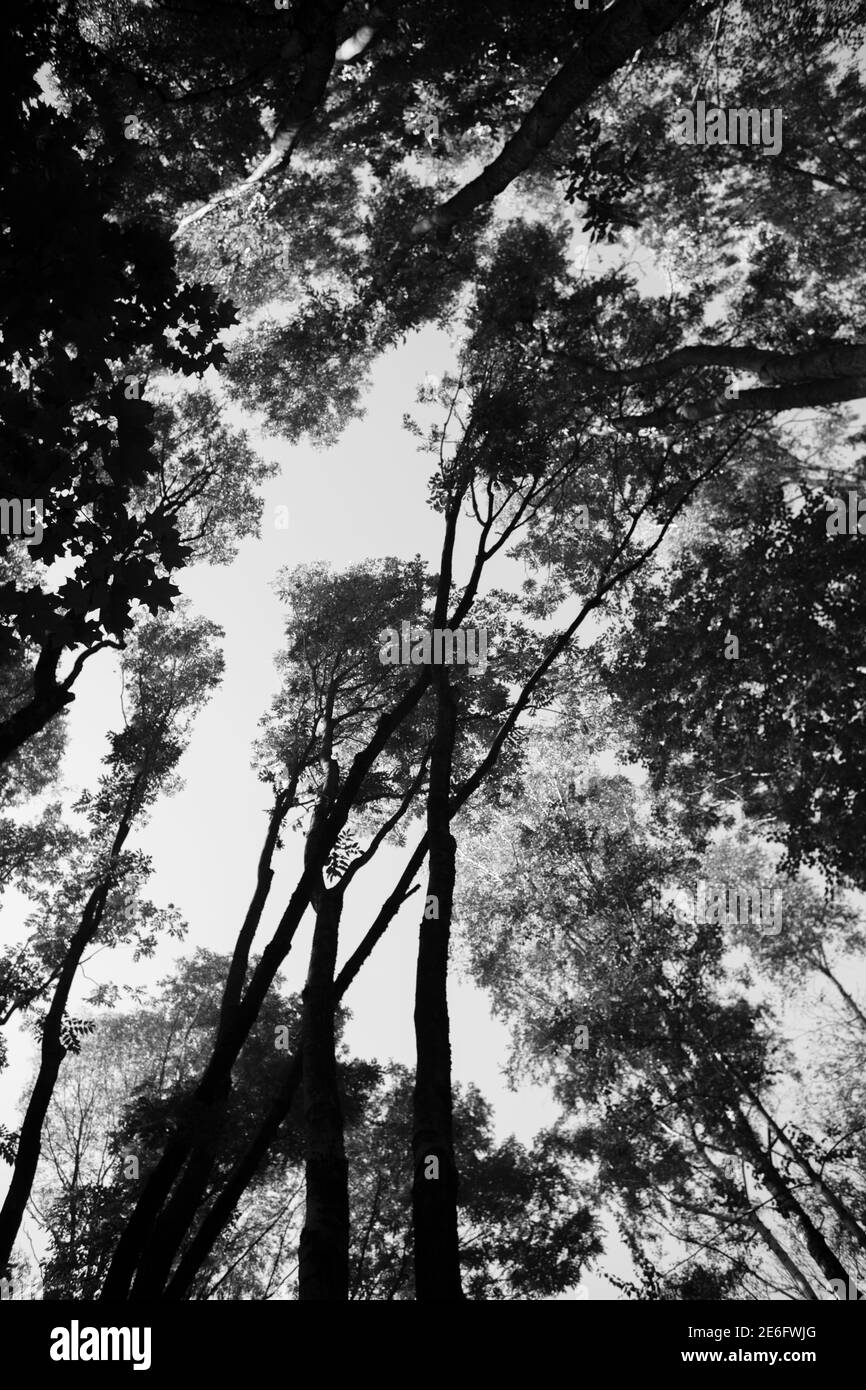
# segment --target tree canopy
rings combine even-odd
[[[225,0],[13,2],[2,64],[6,116],[0,360],[0,889],[14,925],[0,952],[0,1067],[14,1029],[37,1053],[19,1112],[0,1123],[9,1186],[0,1209],[0,1265],[36,1278],[22,1238],[39,1233],[45,1298],[485,1301],[570,1297],[592,1269],[626,1297],[653,1300],[825,1300],[866,1281],[862,980],[864,634],[862,401],[866,396],[862,58],[866,9],[858,0],[737,5],[730,0],[649,0],[421,5],[417,0]],[[372,378],[427,333],[450,342],[448,368],[419,386],[404,423],[431,529],[362,559],[342,556],[325,500],[320,557],[281,562],[272,585],[282,624],[248,757],[257,795],[256,854],[233,851],[231,878],[249,889],[226,950],[212,950],[164,897],[157,834],[168,798],[222,753],[205,708],[239,672],[221,626],[198,612],[186,589],[221,565],[244,594],[273,481],[300,487],[296,461],[363,438],[356,469],[370,477],[384,415],[369,418]],[[533,1078],[547,1106],[533,1135],[500,1134],[494,1098],[454,1079],[448,985],[457,970],[509,1032],[508,1083]],[[412,1058],[375,1058],[356,1042],[352,987],[398,919],[417,925]],[[711,109],[756,119],[751,138],[675,139],[677,115]],[[83,723],[107,709],[98,775],[73,759]],[[442,636],[482,637],[484,661],[438,659]],[[208,795],[226,825],[239,815],[229,779],[214,777]],[[106,950],[118,971],[93,984],[84,967]],[[171,974],[143,978],[151,957]]]

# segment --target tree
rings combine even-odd
[[[780,828],[791,867],[816,862],[829,874],[863,884],[859,853],[860,827],[864,818],[861,725],[863,710],[855,673],[862,654],[864,599],[860,536],[829,536],[827,498],[808,489],[797,509],[776,497],[722,540],[709,537],[680,556],[673,574],[660,574],[638,594],[623,637],[606,669],[610,687],[636,719],[636,749],[652,769],[657,786],[668,784],[711,823],[736,799],[755,821]],[[737,659],[726,658],[728,635],[737,638]]]
[[[461,816],[483,790],[493,820],[523,796],[528,722],[563,724],[561,670],[583,677],[589,659],[571,655],[592,622],[601,628],[602,671],[609,679],[631,634],[639,676],[657,657],[638,584],[652,572],[657,606],[673,592],[684,629],[695,617],[675,568],[706,567],[712,527],[733,533],[711,562],[750,615],[757,597],[736,583],[754,515],[781,516],[781,485],[802,486],[825,446],[838,477],[846,460],[844,404],[865,394],[859,271],[847,269],[843,237],[863,222],[852,164],[861,140],[860,76],[840,65],[837,44],[863,35],[863,6],[799,0],[785,24],[775,2],[758,16],[674,0],[622,0],[584,15],[564,8],[356,5],[229,6],[235,22],[179,4],[157,12],[80,0],[46,22],[57,100],[79,116],[106,165],[106,198],[122,234],[144,219],[148,235],[176,246],[183,272],[235,300],[243,318],[223,375],[229,392],[287,438],[329,442],[361,406],[365,370],[412,329],[431,322],[458,332],[460,368],[438,393],[444,422],[419,437],[432,462],[428,501],[441,518],[439,573],[379,559],[336,576],[314,566],[285,582],[291,605],[282,693],[266,721],[260,764],[270,803],[252,894],[221,989],[217,1025],[117,1233],[101,1296],[182,1298],[192,1288],[262,1170],[300,1091],[303,1107],[306,1211],[300,1237],[299,1296],[345,1300],[350,1289],[352,1185],[337,1067],[337,1007],[428,863],[416,982],[413,1233],[417,1298],[459,1299],[461,1224],[447,997],[451,921],[462,900],[455,840]],[[697,865],[720,814],[683,781],[644,837],[627,786],[595,779],[580,813],[547,808],[537,829],[540,873],[564,860],[554,953],[566,971],[586,947],[566,931],[577,855],[582,925],[599,950],[575,994],[530,953],[516,978],[539,984],[539,1011],[526,1021],[528,1056],[551,1047],[559,1091],[592,1107],[585,1127],[539,1140],[538,1163],[555,1152],[609,1175],[624,1219],[674,1221],[695,1250],[717,1226],[728,1240],[719,1261],[701,1256],[676,1290],[809,1289],[860,1259],[862,1231],[849,1145],[795,1133],[778,1104],[774,1075],[789,1059],[769,1003],[748,997],[727,972],[724,934],[668,908],[654,919],[641,900]],[[813,92],[831,109],[821,134],[775,164],[751,149],[690,151],[668,140],[669,107],[712,92],[711,64],[742,101],[789,78],[801,126]],[[804,639],[798,669],[820,746],[798,816],[777,786],[765,802],[797,826],[790,864],[813,855],[847,873],[851,785],[834,777],[831,821],[814,831],[830,754],[826,723],[857,712],[851,688],[816,689]],[[316,921],[298,1036],[251,1128],[237,1125],[233,1110],[244,1057],[308,908]],[[405,621],[452,629],[472,622],[496,632],[494,669],[470,679],[425,657],[386,669],[378,660],[377,629]],[[424,827],[358,947],[338,969],[340,918],[355,875],[390,836],[399,843],[423,814]],[[303,866],[273,934],[254,962],[251,955],[283,836],[305,814]],[[591,282],[582,272],[559,196],[584,202],[586,229],[615,243],[612,268]],[[706,245],[679,250],[664,294],[632,273],[631,250],[672,251],[688,226],[710,227]],[[817,935],[846,931],[802,901],[800,934],[818,968]],[[578,1069],[583,1009],[613,1040]],[[509,557],[529,571],[523,588],[492,588],[492,562]],[[832,566],[823,591],[852,665],[861,653],[837,606]],[[719,581],[699,597],[701,618],[720,633]],[[815,597],[780,548],[779,585]],[[792,407],[823,410],[807,435],[789,428]],[[178,538],[155,579],[164,600],[169,570],[187,557]],[[781,953],[751,962],[772,985],[786,967]],[[179,539],[190,499],[184,482],[168,525]],[[629,1238],[652,1288],[663,1287],[632,1228]],[[229,468],[210,477],[201,511],[233,475]],[[773,686],[772,719],[791,695],[790,680]],[[679,765],[691,770],[697,730],[688,728]],[[740,1162],[738,1181],[719,1174],[719,1158]],[[840,169],[834,120],[850,142]],[[516,217],[495,200],[513,185]],[[652,726],[638,752],[659,756]],[[467,160],[483,173],[465,184]]]
[[[755,863],[731,845],[725,859],[700,860],[678,833],[644,810],[623,778],[600,778],[585,755],[553,735],[538,744],[535,769],[517,803],[472,839],[469,855],[480,866],[461,913],[473,972],[492,991],[495,1008],[514,1024],[514,1067],[551,1081],[570,1121],[558,1131],[577,1159],[594,1163],[600,1190],[615,1193],[621,1231],[643,1276],[639,1291],[643,1297],[706,1297],[708,1279],[716,1297],[761,1296],[781,1280],[787,1296],[817,1298],[821,1288],[862,1268],[866,1236],[857,1214],[863,1199],[852,1191],[852,1132],[824,1131],[819,1113],[780,1119],[771,1095],[784,1062],[789,1075],[793,1065],[770,1009],[738,994],[725,955],[729,931],[742,937],[759,929],[695,920],[674,904],[693,873],[726,871],[737,884],[751,882]],[[653,1230],[674,1234],[686,1247],[690,1283],[658,1269]],[[807,928],[810,894],[786,901],[786,924],[796,941]],[[756,961],[767,953],[753,944]]]
[[[564,379],[527,362],[496,290],[529,242],[539,249],[536,294],[550,299],[566,266],[556,239],[540,231],[519,229],[505,236],[471,326],[462,378],[442,385],[449,425],[435,430],[423,446],[437,459],[430,500],[443,514],[443,549],[431,610],[431,625],[455,630],[471,615],[483,627],[488,613],[502,634],[503,675],[518,686],[514,699],[489,678],[462,711],[465,741],[442,699],[429,736],[437,745],[436,800],[421,855],[438,839],[426,897],[439,900],[438,923],[424,915],[419,963],[416,1183],[420,1184],[431,1144],[447,1180],[423,1199],[431,1204],[427,1255],[419,1255],[419,1291],[429,1264],[432,1287],[457,1291],[456,1192],[450,1119],[446,989],[447,941],[454,870],[449,866],[447,821],[499,765],[506,776],[517,723],[530,705],[544,699],[544,681],[589,615],[604,605],[659,548],[674,520],[703,482],[720,468],[733,442],[698,462],[612,438],[604,443],[590,437],[583,416],[575,421],[565,385],[573,368],[563,364]],[[229,1091],[231,1068],[309,902],[325,907],[321,876],[379,758],[423,712],[437,669],[421,664],[418,669],[390,667],[393,696],[382,685],[375,726],[366,726],[345,776],[329,750],[327,700],[315,745],[318,808],[308,834],[304,871],[243,998],[238,991],[239,972],[264,899],[258,889],[240,936],[220,1035],[197,1088],[193,1122],[172,1137],[118,1243],[103,1297],[121,1296],[134,1276],[137,1295],[161,1286],[201,1197],[210,1158],[196,1138],[205,1114],[216,1117]],[[477,598],[486,564],[506,546],[520,541],[517,551],[550,575],[551,546],[556,562],[544,590],[529,587],[525,608],[536,619],[578,591],[574,615],[552,636],[529,638],[519,601],[503,592]],[[454,544],[464,506],[477,526],[477,543],[468,578],[452,592]],[[560,516],[573,514],[578,500],[599,519],[593,528],[575,524],[569,535],[552,536]],[[275,1114],[262,1128],[262,1145],[296,1084],[299,1073],[287,1073],[285,1093],[274,1098]],[[335,1221],[340,1267],[345,1268],[345,1216]],[[333,1118],[329,1151],[340,1171],[339,1126]],[[259,1138],[250,1148],[250,1168],[239,1165],[239,1190],[257,1162]],[[606,469],[613,468],[622,493],[611,499]],[[390,598],[396,627],[401,612],[396,591]],[[447,1250],[437,1244],[442,1229],[452,1231]],[[638,527],[648,521],[647,539],[637,542]],[[386,621],[387,608],[378,607],[376,628]],[[346,1187],[340,1176],[331,1207]],[[367,648],[369,661],[377,659],[378,643]],[[405,895],[422,857],[395,901]],[[390,907],[380,916],[385,927],[393,914]],[[280,786],[297,791],[291,775]]]
[[[136,1189],[156,1160],[165,1135],[182,1111],[195,1070],[205,1053],[218,1018],[218,987],[227,962],[213,953],[200,950],[129,1011],[96,1014],[92,1032],[65,1071],[46,1121],[45,1152],[34,1203],[35,1214],[51,1235],[52,1247],[45,1280],[50,1297],[96,1297],[118,1232],[134,1202]],[[275,993],[242,1061],[243,1097],[233,1105],[232,1124],[240,1135],[254,1123],[257,1108],[281,1059],[274,1042],[281,1027],[296,1035],[299,1017],[298,1000]],[[250,1240],[249,1217],[261,1234],[253,1205],[221,1247],[202,1287],[230,1274],[231,1264]],[[296,1130],[290,1127],[272,1156],[274,1182],[284,1181],[286,1164],[300,1162],[300,1145]],[[229,1146],[221,1161],[230,1165],[233,1154]]]
[[[80,842],[74,846],[78,856],[75,866],[56,888],[48,903],[47,925],[58,960],[50,1003],[40,1023],[40,1064],[21,1125],[10,1186],[0,1214],[0,1260],[9,1259],[37,1169],[43,1125],[63,1059],[76,1044],[77,1020],[68,1016],[68,1007],[79,966],[98,934],[105,945],[131,940],[140,952],[152,951],[160,931],[179,932],[177,914],[148,905],[130,915],[129,900],[147,868],[126,846],[130,834],[161,791],[171,790],[174,773],[194,716],[221,677],[222,660],[214,645],[219,630],[205,620],[174,620],[144,624],[124,655],[130,707],[124,730],[114,733],[104,761],[108,770],[95,794],[85,793],[78,804],[90,823],[91,833],[84,856]]]
[[[46,30],[52,6],[13,6],[9,64],[15,75],[3,178],[6,254],[2,269],[4,310],[0,389],[3,424],[0,494],[39,514],[29,544],[31,562],[20,578],[7,570],[0,585],[0,663],[11,672],[2,682],[12,701],[0,720],[0,759],[6,759],[67,705],[84,662],[106,645],[116,645],[131,624],[130,610],[138,601],[155,613],[177,592],[165,576],[186,558],[170,505],[136,508],[132,499],[150,484],[158,486],[159,461],[154,452],[153,409],[140,390],[153,367],[189,375],[221,361],[225,351],[217,336],[235,316],[209,287],[180,280],[169,239],[140,222],[115,218],[104,148],[79,105],[63,111],[43,100],[33,74],[52,52]],[[53,584],[45,568],[62,559],[72,563],[62,585]],[[78,651],[69,672],[58,674],[63,654]],[[14,543],[4,524],[0,554],[4,558]],[[19,678],[30,665],[30,679],[22,700]]]
[[[119,1225],[128,1212],[138,1177],[154,1159],[159,1137],[190,1080],[215,1020],[214,995],[227,962],[200,950],[132,1012],[96,1015],[93,1030],[64,1070],[46,1121],[46,1145],[30,1211],[51,1239],[44,1272],[46,1298],[93,1297],[101,1282]],[[579,1278],[585,1261],[598,1250],[593,1217],[583,1202],[567,1155],[545,1135],[531,1152],[511,1140],[497,1146],[493,1138],[489,1108],[475,1090],[455,1094],[458,1145],[464,1177],[460,1224],[474,1298],[543,1297],[562,1291]],[[383,1068],[350,1058],[341,1046],[339,1070],[351,1172],[352,1241],[350,1299],[387,1300],[412,1298],[410,1166],[404,1133],[411,1114],[411,1075],[402,1067]],[[194,1299],[287,1297],[297,1290],[296,1248],[301,1220],[303,1116],[296,1106],[250,1192],[197,1277],[190,1294]],[[290,1018],[299,1027],[299,1000],[274,997],[256,1043],[242,1063],[234,1141],[252,1125],[278,1057],[272,1045],[273,1018]]]

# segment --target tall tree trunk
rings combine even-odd
[[[137,1258],[178,1175],[182,1169],[192,1146],[185,1133],[180,1130],[169,1139],[157,1164],[148,1177],[134,1209],[116,1244],[100,1296],[102,1302],[126,1298],[135,1270]]]
[[[176,1179],[196,1144],[196,1125],[205,1122],[208,1110],[221,1104],[236,1059],[257,1017],[265,996],[286,957],[315,888],[316,879],[347,820],[364,779],[392,735],[418,703],[430,683],[429,671],[421,670],[417,680],[390,711],[378,718],[374,735],[355,758],[327,813],[308,842],[304,868],[274,934],[264,950],[241,1001],[223,1024],[194,1094],[197,1121],[185,1123],[172,1137],[143,1187],[135,1208],[117,1242],[101,1296],[104,1301],[125,1298],[146,1243]]]
[[[450,1034],[447,999],[448,951],[456,868],[456,843],[450,831],[449,797],[456,726],[456,699],[450,684],[447,666],[437,672],[438,696],[427,805],[429,864],[427,902],[420,926],[414,1015],[417,1057],[414,1094],[413,1167],[413,1218],[416,1300],[458,1300],[462,1298],[457,1223],[457,1174],[453,1148]]]
[[[743,1081],[742,1090],[783,1144],[799,1167],[805,1174],[833,1212],[846,1232],[862,1249],[866,1250],[866,1234],[853,1213],[795,1143],[791,1139],[766,1108],[755,1091]]]
[[[766,1122],[769,1130],[773,1131],[801,1170],[835,1215],[846,1232],[866,1250],[866,1234],[850,1210],[829,1185],[818,1170],[813,1167],[808,1158],[791,1139],[766,1108],[754,1088],[742,1074],[739,1068],[714,1049],[711,1039],[705,1039],[708,1055],[712,1055],[719,1070],[727,1075],[739,1096],[750,1103]],[[771,1161],[755,1138],[751,1126],[738,1108],[739,1122],[746,1127],[744,1132],[738,1128],[737,1133],[747,1132],[756,1148],[757,1153],[768,1160],[773,1173],[781,1180],[781,1175],[772,1165]]]
[[[235,1166],[229,1179],[211,1207],[181,1260],[165,1291],[166,1299],[181,1299],[185,1296],[201,1266],[210,1254],[242,1196],[264,1160],[270,1146],[288,1115],[301,1080],[301,1056],[298,1052],[288,1063],[282,1085],[252,1142]]]
[[[343,1121],[337,1081],[334,978],[342,900],[340,889],[326,890],[323,882],[316,895],[316,917],[308,976],[303,993],[302,1026],[302,1056],[305,1152],[306,1210],[299,1246],[299,1300],[348,1301],[349,1276],[349,1220],[348,1167],[344,1148]]]
[[[236,941],[222,996],[218,1032],[218,1036],[225,1032],[242,998],[244,984],[248,973],[250,949],[260,924],[262,915],[269,896],[274,874],[273,859],[287,813],[294,803],[299,778],[294,775],[287,789],[276,795],[269,817],[268,827],[257,867],[256,882],[247,912]]]
[[[183,1174],[157,1222],[152,1236],[143,1250],[130,1294],[131,1299],[151,1299],[159,1297],[170,1274],[172,1262],[195,1215],[203,1200],[216,1158],[218,1144],[224,1128],[225,1102],[230,1091],[227,1084],[223,1106],[208,1110],[203,1117],[203,1132],[188,1158]]]
[[[248,990],[224,1029],[220,1030],[209,1060],[197,1085],[188,1114],[168,1142],[158,1162],[143,1185],[137,1204],[117,1242],[101,1296],[103,1300],[125,1299],[137,1268],[165,1203],[179,1174],[197,1146],[202,1127],[212,1123],[213,1111],[223,1105],[230,1085],[234,1063],[258,1014],[263,997],[287,954],[308,902],[312,875],[305,869],[292,895],[274,937],[265,949]]]
[[[185,1171],[155,1225],[151,1236],[142,1250],[132,1289],[132,1297],[151,1298],[158,1296],[169,1276],[172,1262],[178,1252],[202,1202],[214,1165],[217,1145],[221,1134],[231,1082],[226,1078],[222,1102],[212,1112],[203,1114],[201,1136],[187,1159]],[[296,780],[287,791],[277,796],[269,817],[268,827],[257,867],[256,884],[237,941],[223,991],[217,1040],[226,1032],[241,999],[251,946],[267,901],[273,877],[273,858],[281,829],[296,789]]]
[[[281,1126],[287,1118],[301,1079],[301,1055],[299,1051],[288,1063],[283,1083],[257,1133],[203,1220],[166,1289],[166,1298],[179,1299],[185,1296],[200,1268],[211,1252],[243,1194],[262,1163]],[[410,886],[426,855],[426,834],[414,850],[395,887],[381,908],[374,922],[339,974],[335,983],[335,1004],[339,1002],[405,900],[414,890]]]
[[[42,1129],[66,1049],[61,1042],[62,1020],[76,971],[90,935],[81,924],[67,955],[43,1028],[39,1068],[22,1123],[10,1185],[0,1213],[0,1267],[6,1264],[11,1255],[30,1194],[40,1157]]]
[[[838,979],[829,965],[817,964],[817,970],[834,985],[860,1024],[866,1027],[866,1015],[855,1000]]]
[[[808,1279],[789,1253],[753,1207],[746,1193],[731,1179],[726,1176],[721,1168],[709,1156],[706,1147],[695,1140],[704,1160],[722,1186],[731,1203],[743,1216],[767,1248],[803,1294],[807,1301],[818,1301],[818,1296]]]
[[[39,1068],[22,1124],[10,1186],[0,1213],[0,1267],[10,1256],[27,1204],[40,1157],[42,1129],[66,1049],[61,1040],[64,1017],[77,970],[86,949],[99,930],[111,882],[104,878],[92,890],[83,908],[79,925],[66,952],[49,1009],[43,1025]],[[110,850],[109,862],[113,865],[127,840],[133,821],[142,784],[146,777],[146,764],[133,778]]]
[[[676,25],[694,4],[694,0],[613,0],[593,19],[578,44],[552,78],[495,159],[481,173],[412,227],[413,236],[446,231],[498,196],[517,177],[532,166],[540,152],[550,144],[567,120],[590,100],[618,70],[643,49],[649,49],[658,37]]]
[[[806,1301],[820,1301],[814,1288],[788,1251],[777,1238],[772,1231],[761,1219],[757,1212],[750,1205],[747,1218],[766,1246],[800,1289]]]
[[[809,1255],[828,1280],[843,1279],[847,1285],[849,1274],[797,1198],[790,1185],[761,1146],[745,1116],[738,1112],[734,1124],[734,1130],[742,1151],[775,1201],[777,1208],[784,1219],[795,1220],[802,1232]]]

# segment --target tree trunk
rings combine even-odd
[[[197,1273],[211,1252],[246,1189],[258,1170],[288,1113],[301,1080],[301,1057],[299,1053],[289,1061],[281,1089],[275,1098],[267,1115],[249,1147],[235,1166],[229,1179],[212,1206],[179,1263],[178,1268],[166,1287],[165,1294],[166,1299],[182,1299],[188,1291]]]
[[[372,739],[356,756],[341,787],[328,806],[328,812],[308,842],[304,868],[274,934],[264,950],[241,1001],[220,1030],[210,1058],[199,1081],[194,1098],[199,1123],[205,1123],[208,1109],[220,1103],[235,1061],[258,1016],[260,1007],[281,965],[285,961],[316,884],[316,878],[347,821],[360,786],[389,739],[420,700],[430,683],[429,671],[421,670],[417,680],[390,711],[379,718]],[[144,1185],[135,1208],[118,1240],[101,1296],[102,1300],[125,1298],[147,1240],[178,1174],[195,1146],[195,1127],[187,1122],[169,1141],[160,1159]]]
[[[185,1173],[156,1224],[151,1238],[142,1250],[132,1292],[134,1297],[156,1297],[170,1274],[171,1264],[195,1218],[213,1169],[216,1142],[221,1131],[231,1081],[227,1079],[223,1101],[212,1114],[203,1114],[202,1120],[206,1133],[188,1156]],[[267,831],[258,864],[254,891],[236,943],[223,992],[218,1030],[218,1040],[227,1029],[241,1000],[251,946],[268,898],[273,877],[273,857],[281,828],[294,795],[294,785],[290,791],[277,797],[270,814]]]
[[[857,1243],[866,1251],[866,1234],[854,1215],[802,1152],[770,1114],[757,1095],[750,1087],[743,1087],[746,1093],[766,1122],[775,1132],[795,1161],[827,1203],[848,1235]]]
[[[183,1174],[157,1222],[152,1237],[144,1248],[130,1294],[131,1299],[152,1299],[160,1296],[170,1273],[172,1263],[203,1199],[214,1166],[218,1144],[223,1127],[225,1104],[204,1114],[205,1129],[189,1157]],[[230,1090],[227,1085],[225,1101]]]
[[[64,1017],[77,970],[86,949],[99,930],[109,889],[109,882],[103,878],[91,891],[83,908],[79,924],[66,952],[49,1009],[43,1025],[39,1071],[31,1093],[22,1124],[11,1182],[0,1215],[0,1266],[6,1263],[11,1253],[27,1204],[40,1157],[42,1128],[66,1049],[61,1040]],[[110,862],[115,861],[128,837],[138,803],[141,785],[147,775],[143,767],[133,779],[110,851]]]
[[[866,1015],[851,995],[845,988],[829,966],[819,964],[816,969],[834,985],[860,1024],[866,1027]]]
[[[191,1147],[182,1132],[177,1132],[168,1142],[157,1164],[146,1181],[135,1208],[117,1242],[99,1299],[109,1301],[125,1298],[134,1273],[137,1258],[166,1198],[183,1166]]]
[[[342,1112],[338,1093],[334,1019],[335,1009],[334,976],[343,895],[336,889],[326,890],[323,883],[316,895],[317,912],[308,975],[303,994],[302,1027],[302,1056],[305,1148],[306,1212],[299,1247],[299,1300],[348,1301],[349,1276],[349,1219],[348,1168],[344,1146]]]
[[[207,1259],[241,1197],[258,1170],[269,1148],[290,1111],[302,1075],[301,1056],[299,1052],[288,1064],[284,1082],[248,1149],[236,1165],[228,1181],[214,1201],[166,1289],[166,1297],[176,1299],[184,1297],[203,1263]],[[413,852],[394,889],[386,900],[372,925],[341,971],[335,983],[335,999],[338,1003],[371,953],[409,893],[411,882],[423,862],[426,852],[426,834]]]
[[[40,1157],[42,1129],[63,1059],[67,1050],[61,1041],[63,1019],[76,973],[85,949],[98,930],[106,893],[105,887],[93,891],[84,909],[81,922],[70,944],[43,1027],[39,1068],[22,1124],[11,1181],[0,1215],[0,1265],[5,1264],[11,1254],[27,1204]]]
[[[763,1150],[746,1118],[739,1112],[735,1121],[735,1132],[744,1153],[774,1200],[782,1217],[787,1220],[794,1219],[801,1229],[809,1255],[828,1280],[843,1279],[847,1283],[850,1276],[798,1200],[789,1184],[773,1163],[771,1157]]]
[[[20,747],[49,724],[52,719],[74,699],[73,692],[56,683],[56,673],[61,651],[52,649],[43,649],[34,669],[32,698],[23,706],[0,723],[0,764],[4,763],[17,752]]]
[[[763,1221],[752,1205],[746,1193],[731,1179],[726,1177],[722,1169],[710,1159],[705,1147],[699,1144],[698,1146],[704,1160],[724,1189],[730,1201],[740,1212],[808,1301],[818,1301],[818,1295],[803,1272],[786,1249],[771,1230]]]
[[[414,1094],[413,1169],[413,1219],[416,1297],[418,1301],[463,1299],[460,1276],[457,1219],[457,1174],[453,1148],[450,1033],[447,1000],[448,949],[456,867],[456,843],[450,832],[449,797],[456,724],[456,700],[444,666],[437,672],[438,694],[435,737],[433,743],[427,811],[429,852],[428,899],[420,926],[419,949],[416,978],[415,1023],[417,1058]]]
[[[219,1035],[195,1092],[190,1112],[169,1142],[144,1185],[135,1208],[118,1240],[101,1297],[110,1300],[126,1297],[139,1261],[174,1182],[196,1145],[202,1126],[209,1123],[212,1110],[223,1103],[235,1061],[258,1014],[263,997],[287,954],[308,902],[312,875],[305,869],[292,895],[274,937],[263,952],[249,988],[226,1028]]]
[[[72,979],[80,957],[79,951],[68,977],[65,969],[57,986],[51,1008],[44,1024],[39,1071],[31,1093],[21,1128],[11,1182],[0,1213],[0,1267],[5,1266],[10,1259],[33,1183],[41,1151],[41,1133],[61,1064],[66,1052],[60,1041],[62,1018]]]
[[[695,0],[615,0],[598,15],[578,45],[546,87],[496,158],[474,179],[412,228],[413,236],[446,231],[500,194],[515,178],[531,166],[540,152],[550,144],[567,120],[589,100],[637,52],[652,45],[656,38],[677,23],[693,5]]]
[[[800,1289],[806,1301],[819,1301],[817,1293],[803,1272],[786,1249],[770,1229],[761,1219],[757,1212],[749,1205],[748,1219],[766,1246]]]

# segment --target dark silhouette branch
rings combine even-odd
[[[696,0],[614,0],[585,32],[581,42],[544,89],[515,132],[506,143],[494,161],[453,196],[415,224],[412,230],[413,237],[445,232],[494,199],[534,163],[539,153],[550,144],[568,119],[592,97],[610,77],[641,50],[646,50],[659,36],[674,26],[694,4]]]
[[[661,407],[643,414],[616,417],[614,423],[625,432],[634,434],[645,428],[665,429],[673,426],[694,425],[709,419],[729,415],[742,415],[756,412],[777,414],[792,410],[837,404],[866,396],[866,375],[862,376],[799,382],[779,387],[764,387],[740,391],[736,397],[729,399],[723,394],[677,405]]]

